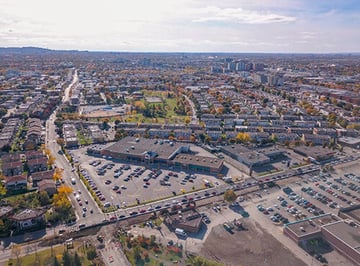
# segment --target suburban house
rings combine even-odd
[[[47,171],[35,172],[31,174],[32,185],[33,187],[37,187],[39,182],[45,180],[53,180],[54,170],[49,170]]]
[[[24,155],[26,159],[27,160],[36,159],[44,157],[44,155],[42,151],[39,151],[33,150],[31,151],[26,151],[24,154]]]
[[[21,157],[20,153],[9,153],[1,156],[1,160],[3,163],[6,162],[14,162],[21,161]]]
[[[27,162],[26,163],[29,169],[30,173],[42,171],[46,171],[48,167],[47,159],[44,155],[42,158],[39,158],[27,160]]]
[[[2,171],[3,175],[8,176],[13,176],[22,174],[23,170],[23,165],[21,161],[14,161],[12,162],[3,162],[2,165]]]
[[[33,149],[41,142],[42,132],[42,128],[40,119],[36,118],[30,118],[28,122],[28,130],[26,136],[26,140],[23,145],[24,149],[29,150]]]
[[[41,227],[45,222],[45,215],[46,209],[26,209],[12,216],[11,219],[12,220],[16,223],[17,228],[20,230],[24,230],[38,226]]]
[[[45,180],[41,180],[41,181],[37,183],[39,192],[46,191],[47,193],[50,197],[54,195],[57,191],[56,186],[54,180],[51,180],[47,179]]]
[[[17,190],[26,189],[27,187],[27,176],[22,174],[18,175],[12,176],[7,176],[5,179],[5,186],[8,191],[13,191]]]
[[[301,140],[305,143],[311,142],[314,145],[321,145],[326,144],[330,142],[330,137],[326,135],[307,134],[303,134],[301,138]]]

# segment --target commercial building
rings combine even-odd
[[[195,210],[191,208],[191,209],[184,210],[180,211],[176,211],[172,213],[168,213],[165,218],[164,223],[168,226],[170,230],[174,230],[177,228],[183,229],[187,232],[197,233],[200,230],[202,222],[202,218],[200,214]]]
[[[190,148],[189,144],[158,140],[148,139],[142,138],[126,137],[114,144],[106,148],[101,151],[101,155],[111,157],[115,159],[153,163],[161,163],[168,164],[176,155],[180,153],[189,152]]]
[[[329,161],[330,160],[334,157],[335,153],[334,151],[329,149],[320,147],[304,146],[293,147],[294,152],[298,153],[299,154],[316,163],[320,163]]]
[[[224,160],[221,159],[208,157],[191,155],[192,154],[179,154],[173,159],[174,166],[178,168],[182,168],[186,170],[198,172],[206,172],[217,173],[221,172],[222,168],[223,168]]]
[[[173,166],[191,171],[217,173],[221,172],[224,161],[221,159],[203,156],[198,156],[191,153],[190,144],[179,142],[174,142],[167,140],[158,140],[142,138],[126,137],[116,143],[104,148],[99,151],[98,155],[109,157],[120,160],[133,161],[154,164],[161,164],[169,166],[173,165]],[[92,150],[90,152],[94,155],[98,153]]]
[[[338,138],[338,143],[344,146],[346,146],[355,149],[359,149],[360,147],[360,138],[350,137],[342,137]]]
[[[273,148],[260,149],[256,150],[251,150],[242,145],[238,144],[226,146],[221,147],[221,151],[232,158],[244,164],[250,168],[261,166],[269,163],[274,159],[280,156],[282,156],[285,151],[283,149]]]
[[[343,220],[339,217],[333,214],[325,214],[323,215],[309,218],[284,225],[284,233],[302,247],[306,246],[306,242],[311,240],[320,238],[326,240],[333,248],[357,265],[360,265],[360,233],[358,229],[360,225],[348,220]]]

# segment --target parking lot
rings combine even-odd
[[[266,204],[262,203],[257,205],[258,210],[268,216],[274,224],[290,222],[312,216],[316,216],[322,214],[331,212],[337,214],[339,208],[351,206],[360,202],[360,177],[352,173],[348,173],[343,176],[339,176],[335,174],[306,175],[301,182],[297,182],[288,186],[277,192],[276,197],[266,201]]]
[[[219,179],[214,176],[201,173],[191,173],[174,169],[164,168],[157,168],[150,166],[124,162],[114,162],[105,158],[92,157],[85,154],[85,148],[73,151],[79,162],[79,168],[82,174],[90,184],[90,187],[105,207],[114,206],[118,208],[132,206],[187,193],[188,192],[196,191],[207,188],[211,184],[217,187],[225,182]]]
[[[302,175],[302,179],[279,188],[272,188],[271,191],[256,193],[249,195],[255,204],[256,213],[262,221],[263,225],[267,224],[269,231],[279,229],[288,222],[292,222],[306,218],[312,217],[327,213],[332,213],[337,214],[339,209],[343,207],[347,207],[360,203],[360,179],[359,170],[355,166],[351,168],[338,169],[331,173],[317,173]],[[324,253],[323,257],[329,261],[335,262],[337,260],[345,262],[343,265],[350,265],[346,258],[340,256],[338,252],[334,251],[329,253]]]

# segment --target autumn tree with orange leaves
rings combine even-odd
[[[57,193],[53,195],[53,206],[55,213],[54,218],[60,220],[69,220],[69,218],[74,216],[74,210],[72,206],[71,202],[68,197],[69,194],[73,191],[72,188],[66,185],[62,185],[57,189]]]
[[[59,168],[56,168],[53,175],[53,179],[56,181],[60,181],[63,177],[63,169]]]

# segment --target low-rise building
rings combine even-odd
[[[75,125],[71,124],[64,124],[63,127],[63,133],[65,145],[67,147],[74,147],[79,145],[79,144],[76,132],[77,132],[76,129]]]
[[[57,191],[57,189],[54,180],[50,180],[49,179],[45,180],[41,180],[37,185],[38,185],[38,190],[39,192],[46,191],[47,193],[50,197],[54,195]]]
[[[172,231],[178,228],[185,230],[187,232],[197,233],[200,230],[202,222],[202,218],[200,214],[195,210],[191,208],[191,209],[179,211],[176,211],[172,213],[168,213],[165,218],[164,222],[169,228]]]
[[[334,156],[336,152],[332,150],[318,146],[314,147],[308,146],[298,146],[293,148],[294,152],[295,152],[305,157],[311,161],[318,163],[326,162],[332,159],[333,159]]]
[[[36,227],[40,227],[44,226],[45,222],[45,215],[46,209],[26,209],[21,212],[14,215],[10,218],[16,223],[17,228],[20,230],[25,230]]]
[[[298,244],[302,246],[309,240],[323,238],[336,250],[348,259],[357,265],[360,265],[360,233],[358,229],[359,225],[353,222],[347,222],[347,220],[343,220],[334,214],[326,214],[301,220],[286,224],[284,228],[284,234],[286,235]]]
[[[35,172],[31,174],[30,179],[31,177],[32,185],[33,187],[37,187],[39,182],[43,180],[53,180],[54,172],[54,170],[49,170],[47,171]]]
[[[48,169],[48,161],[46,157],[44,155],[43,157],[34,159],[27,160],[27,162],[26,163],[29,169],[30,173],[36,172],[45,171]]]
[[[22,174],[19,175],[9,176],[8,175],[5,179],[5,186],[8,191],[13,191],[26,189],[27,187],[27,176]]]
[[[3,175],[8,176],[14,176],[22,174],[23,170],[23,163],[20,161],[14,161],[12,162],[3,162],[2,165],[2,171]]]
[[[186,169],[188,171],[202,172],[217,173],[221,172],[222,168],[223,168],[224,160],[216,158],[209,157],[199,156],[188,154],[178,154],[173,160],[174,166],[178,168]]]

